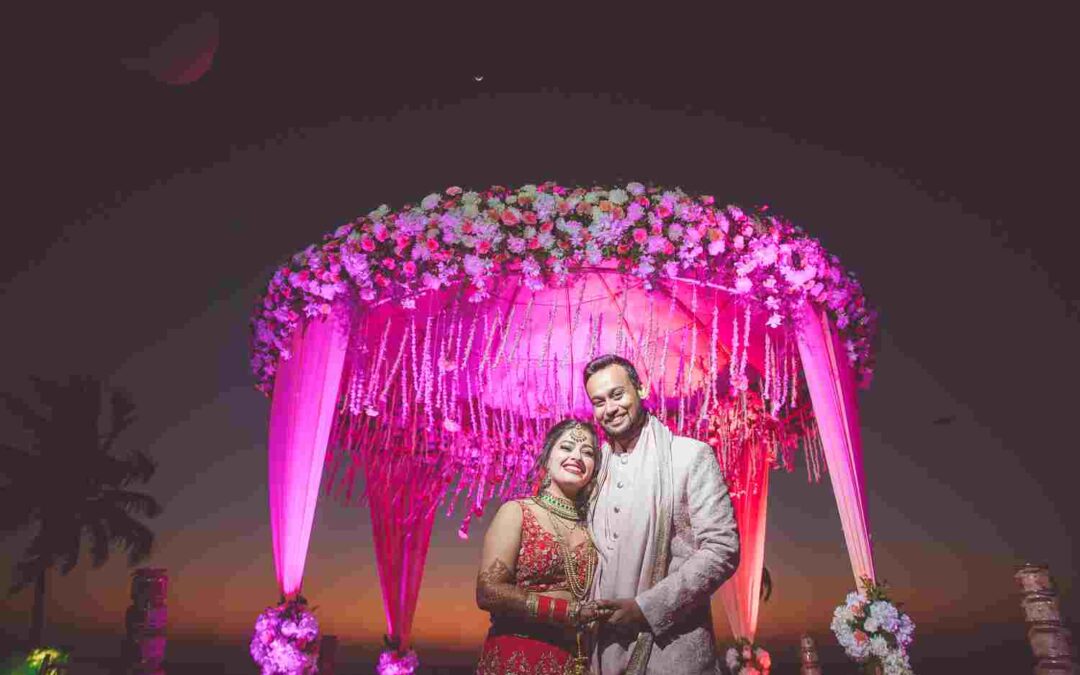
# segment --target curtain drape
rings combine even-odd
[[[797,333],[799,350],[838,510],[853,573],[857,586],[861,588],[860,577],[875,578],[871,538],[866,508],[866,498],[862,459],[862,448],[854,376],[847,355],[826,313],[807,302],[803,308]]]
[[[348,339],[348,323],[340,309],[335,309],[329,317],[311,319],[303,329],[294,331],[289,349],[290,358],[280,360],[274,384],[269,427],[268,454],[269,504],[276,576],[282,595],[292,595],[300,591],[328,442],[332,426]]]

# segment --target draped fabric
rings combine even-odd
[[[431,461],[420,455],[411,455],[397,450],[381,453],[365,462],[366,496],[370,511],[377,564],[389,636],[397,643],[400,652],[410,647],[412,622],[420,589],[436,511],[445,487],[441,482],[442,471]]]
[[[827,467],[837,504],[856,586],[861,587],[860,578],[875,579],[872,546],[866,509],[866,498],[862,459],[862,448],[854,376],[847,354],[826,314],[806,303],[803,308],[798,331],[798,346],[820,436]]]
[[[268,452],[269,504],[276,575],[281,592],[288,596],[300,591],[328,442],[331,431],[348,338],[348,326],[336,309],[329,317],[310,320],[304,328],[293,333],[289,348],[290,358],[280,360],[273,393],[269,427]]]
[[[720,587],[719,595],[735,639],[744,638],[754,642],[758,622],[767,514],[767,504],[770,472],[767,465],[753,468],[753,452],[765,452],[758,447],[741,454],[738,466],[732,468],[741,474],[738,481],[729,480],[729,484],[737,484],[743,487],[739,492],[730,494],[738,527],[740,542],[740,563],[734,575]],[[764,458],[757,458],[758,464],[765,464]]]

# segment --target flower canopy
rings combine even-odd
[[[872,373],[871,341],[875,328],[875,315],[867,304],[857,280],[815,240],[765,207],[749,212],[735,205],[717,206],[712,195],[690,196],[678,189],[667,190],[631,182],[624,188],[567,188],[550,182],[516,189],[494,186],[479,193],[454,186],[394,212],[385,205],[336,229],[322,241],[293,256],[274,275],[253,319],[253,368],[261,390],[270,393],[279,355],[288,359],[289,337],[306,317],[329,315],[333,302],[345,298],[370,306],[393,301],[409,309],[423,293],[466,283],[470,302],[481,302],[491,295],[494,278],[508,272],[521,274],[530,290],[565,287],[580,267],[611,265],[621,272],[641,279],[645,288],[680,279],[727,291],[765,314],[764,323],[773,330],[792,326],[799,307],[807,300],[830,311],[861,385],[868,386]]]
[[[713,197],[633,183],[620,188],[568,188],[550,182],[513,189],[495,186],[478,193],[453,187],[395,211],[385,206],[346,224],[277,269],[252,318],[252,364],[260,390],[273,396],[270,442],[271,513],[279,581],[284,594],[299,590],[324,457],[329,460],[327,487],[350,500],[358,476],[363,476],[366,502],[370,506],[389,634],[406,651],[433,518],[441,503],[465,503],[461,537],[491,499],[517,497],[534,487],[536,457],[545,431],[560,418],[590,413],[580,373],[588,360],[609,352],[629,358],[642,376],[648,407],[677,433],[707,441],[715,448],[734,494],[748,504],[743,517],[763,553],[766,485],[761,472],[779,464],[790,469],[793,450],[803,447],[812,479],[828,466],[856,578],[873,576],[854,389],[872,379],[875,318],[857,282],[820,243],[765,207],[718,206]],[[757,594],[762,554],[735,593],[744,609],[745,637],[753,637],[756,609],[744,600]]]

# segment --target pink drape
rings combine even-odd
[[[756,468],[753,452],[764,452],[756,449],[742,453],[736,470],[741,474],[741,480],[728,481],[744,487],[738,492],[731,495],[740,537],[740,563],[734,575],[720,587],[719,593],[724,610],[735,638],[745,638],[753,642],[756,634],[759,610],[767,514],[767,504],[770,470],[762,457],[756,458]]]
[[[334,417],[338,391],[348,338],[348,326],[336,311],[328,317],[311,319],[303,330],[294,331],[289,349],[292,358],[281,361],[276,375],[272,399],[268,439],[269,502],[276,576],[281,592],[288,596],[300,591],[328,442]]]
[[[871,539],[866,509],[866,497],[862,461],[862,448],[854,376],[846,351],[840,343],[827,315],[807,302],[800,318],[798,346],[831,481],[838,508],[853,573],[858,587],[860,577],[875,579]]]
[[[435,464],[418,455],[388,452],[365,463],[367,498],[370,509],[376,558],[389,636],[397,641],[400,651],[408,650],[411,642],[411,629],[430,542],[433,523],[443,488],[443,478]]]

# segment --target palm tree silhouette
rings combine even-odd
[[[157,516],[162,510],[158,502],[147,494],[130,490],[128,486],[147,482],[155,472],[156,463],[139,450],[122,455],[113,453],[118,436],[134,422],[134,403],[125,390],[107,387],[98,377],[72,376],[67,381],[55,382],[31,377],[40,406],[10,394],[0,393],[0,399],[28,432],[28,445],[24,449],[0,443],[0,533],[34,528],[34,536],[20,561],[15,566],[9,595],[16,593],[32,582],[35,588],[29,644],[42,647],[47,575],[56,566],[66,576],[78,563],[84,537],[88,537],[93,567],[101,567],[108,559],[113,545],[127,550],[129,566],[143,561],[152,549],[154,534],[139,518]],[[105,410],[105,397],[109,398],[109,411]]]

